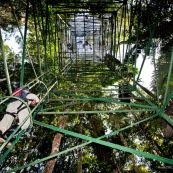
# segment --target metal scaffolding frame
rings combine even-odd
[[[173,60],[173,51],[171,56],[170,67],[168,70],[167,84],[165,88],[165,93],[163,103],[158,102],[154,102],[148,93],[142,93],[137,86],[139,82],[141,73],[149,51],[152,46],[157,20],[154,21],[155,23],[154,27],[151,27],[150,38],[146,47],[146,51],[137,76],[136,75],[137,71],[136,60],[139,54],[138,37],[134,40],[133,36],[138,34],[138,29],[133,26],[136,19],[136,13],[135,8],[140,4],[140,0],[137,0],[132,10],[129,10],[129,3],[125,0],[116,0],[105,2],[101,0],[93,3],[88,1],[75,1],[72,3],[68,3],[68,0],[64,0],[63,3],[52,0],[40,1],[33,0],[30,2],[33,8],[31,9],[34,15],[34,22],[36,33],[36,41],[38,61],[40,64],[40,75],[39,80],[43,82],[47,89],[41,103],[34,109],[33,124],[43,127],[65,134],[85,140],[86,142],[60,152],[54,155],[48,156],[39,160],[12,169],[8,172],[13,172],[42,162],[68,152],[87,145],[93,142],[99,144],[127,152],[173,165],[173,160],[119,145],[104,141],[102,139],[109,136],[116,135],[126,129],[131,128],[141,123],[152,120],[157,117],[161,117],[173,125],[172,119],[164,113],[165,108],[168,104],[173,95],[173,92],[168,93]],[[119,112],[131,113],[136,112],[157,112],[139,121],[103,136],[96,138],[91,137],[56,127],[37,120],[37,116],[51,115],[90,114],[99,114],[109,113],[113,114]],[[78,105],[82,102],[98,101],[104,103],[110,103],[114,105],[125,105],[125,110],[94,110],[70,111],[57,111],[57,109],[65,110],[72,105]],[[64,90],[60,85],[65,81],[78,85],[93,85],[93,90],[79,89]],[[26,48],[27,20],[26,21],[23,49],[21,77],[21,85],[23,85],[25,52]],[[4,161],[21,136],[25,132],[22,131],[15,140],[10,148],[0,157],[0,162]],[[41,45],[44,49],[44,59],[41,64],[39,48]],[[93,97],[91,93],[102,92],[104,97]],[[50,102],[57,102],[57,106],[49,108],[45,105]],[[97,89],[98,84],[112,88],[110,89]],[[55,83],[50,83],[50,77],[45,75],[50,72],[53,74],[51,78]],[[136,98],[142,100],[142,104],[133,103]],[[4,57],[3,46],[3,41],[0,37],[2,54]],[[159,100],[160,92],[158,88],[155,97]],[[26,9],[26,18],[28,17],[29,0]],[[111,97],[104,95],[106,92],[112,93]],[[10,138],[0,149],[2,150],[14,134]],[[7,79],[9,79],[8,70],[6,67],[6,73]],[[62,75],[60,79],[54,76],[58,74]],[[53,7],[54,11],[49,12],[50,6]],[[51,39],[54,42],[53,51],[51,47],[52,44]],[[156,61],[154,55],[152,60]],[[111,81],[116,81],[113,85]],[[61,101],[65,105],[59,104]],[[58,84],[58,88],[54,87]],[[122,94],[121,98],[118,97]],[[9,86],[10,94],[11,90]]]

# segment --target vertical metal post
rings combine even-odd
[[[114,28],[113,26],[114,30],[114,33],[113,37],[114,35],[114,40],[113,53],[113,57],[116,58],[115,55],[116,57],[115,52],[117,51],[116,44],[116,33],[117,35],[116,31],[117,32],[116,28],[117,30],[116,26],[117,12],[114,12],[113,15],[113,24]]]
[[[96,64],[95,63],[94,58],[95,60],[95,55],[96,49],[95,45],[96,45],[94,37],[94,28],[95,30],[94,25],[94,21],[95,23],[94,18],[94,14],[93,17],[93,64],[92,65]]]
[[[173,48],[172,50],[171,57],[169,69],[168,74],[166,85],[165,91],[163,104],[165,104],[167,98],[169,86],[171,75],[173,63]]]
[[[36,13],[35,1],[33,0],[32,0],[33,10],[34,21],[35,29],[36,42],[37,50],[38,58],[38,62],[40,70],[40,75],[42,75],[42,71],[41,62],[40,54],[39,41],[38,31],[36,30],[38,30],[37,26],[37,22],[35,13]],[[38,22],[39,24],[39,21]]]
[[[76,65],[76,71],[78,68],[77,69],[78,64],[78,60],[80,49],[80,47],[78,50],[76,46],[76,48],[76,63],[75,61]],[[74,26],[75,38],[76,40],[76,17],[74,12]]]
[[[25,54],[26,50],[26,42],[27,30],[28,16],[28,12],[29,0],[27,0],[26,12],[25,23],[25,29],[24,33],[23,46],[22,61],[21,71],[20,80],[20,86],[23,86],[24,80],[24,67],[25,61],[24,63],[25,57],[26,52]]]
[[[56,50],[57,44],[57,29],[59,25],[57,19],[57,15],[55,15],[55,34],[54,47],[54,74],[56,70],[57,53],[57,48]],[[58,47],[58,49],[59,49],[59,48]],[[59,69],[58,68],[58,70],[59,70]]]
[[[4,64],[4,68],[6,76],[6,78],[8,86],[9,93],[11,96],[12,93],[11,84],[8,70],[7,63],[4,52],[4,48],[2,36],[1,32],[1,28],[0,31],[0,47],[3,60]]]

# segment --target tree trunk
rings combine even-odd
[[[169,124],[168,123],[166,120],[162,120],[162,125],[163,133],[165,138],[169,138],[173,136],[173,127]],[[173,112],[173,100],[170,100],[167,106],[166,107],[164,112],[171,118],[172,118]]]
[[[82,173],[82,147],[80,147],[78,151],[78,160],[77,173]],[[83,116],[81,116],[80,119],[80,126],[79,133],[82,134],[82,130],[83,126],[82,128],[82,122]],[[80,141],[80,140],[79,139],[79,141]]]
[[[137,85],[150,96],[155,100],[156,100],[156,96],[150,91],[146,88],[137,82],[136,83]]]
[[[83,147],[79,148],[78,159],[77,173],[82,173],[82,148]]]
[[[60,142],[61,144],[61,139],[63,135],[64,134],[58,133],[57,133],[54,137],[52,144],[52,150],[50,155],[51,155],[55,154],[59,152]],[[46,164],[45,169],[44,167],[43,173],[52,173],[54,169],[54,167],[58,159],[56,158],[49,160]],[[66,116],[62,116],[59,121],[58,123],[58,127],[60,128],[64,128],[66,123],[67,118]]]
[[[144,128],[143,124],[139,124],[139,127],[142,133],[146,138],[148,141],[149,139],[149,143],[153,144],[153,147],[157,154],[161,156],[167,157],[169,156],[166,156],[164,150],[158,145],[157,141],[154,140],[150,135],[148,131]],[[138,117],[136,115],[135,117],[136,121],[139,121]]]
[[[137,167],[136,166],[135,160],[134,159],[134,155],[129,156],[131,157],[132,163],[134,167],[136,173],[139,173],[139,171]],[[121,140],[124,145],[124,146],[128,147],[127,141],[125,139],[122,133],[119,133],[120,137]],[[120,125],[117,123],[115,123],[115,127],[117,130],[120,129]]]

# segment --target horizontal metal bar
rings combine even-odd
[[[144,157],[145,157],[156,160],[173,165],[173,159],[170,159],[148,153],[137,150],[123,146],[113,143],[101,140],[100,139],[87,136],[81,134],[66,130],[62,129],[59,128],[54,126],[39,122],[34,120],[34,124],[36,124],[53,130],[56,131],[67,134],[68,135],[79,138],[93,142],[99,144],[109,147],[124,151],[125,152],[127,152]]]
[[[88,141],[88,142],[83,143],[74,147],[69,148],[65,149],[67,150],[61,151],[53,155],[51,155],[41,159],[35,161],[27,164],[27,163],[24,165],[20,167],[15,168],[9,171],[10,172],[14,172],[30,166],[35,165],[42,162],[53,158],[61,155],[70,151],[72,151],[81,147],[83,147],[91,143],[92,143],[92,141]],[[130,128],[135,125],[142,123],[151,119],[155,118],[158,115],[153,115],[155,116],[151,116],[147,118],[137,122],[138,123],[134,123],[131,125],[129,125],[118,130],[116,130],[110,133],[97,138],[95,139],[102,139],[109,136],[115,135],[124,130]]]
[[[89,1],[86,2],[82,1],[84,2],[79,1],[75,1],[74,4],[80,4],[81,6],[81,2],[83,4],[89,4],[87,3],[94,4],[96,3],[107,4],[122,3],[126,2],[122,0],[121,0],[105,1],[107,2],[100,0],[96,1],[93,1],[95,2]],[[60,2],[56,1],[47,1],[47,4],[49,4],[49,2],[52,2],[50,4],[54,3],[57,4],[69,4],[69,1],[65,2],[66,1]],[[73,3],[72,1],[71,3]]]
[[[57,14],[69,14],[70,13],[70,14],[75,14],[76,13],[96,12],[92,10],[88,10],[89,11],[83,10],[83,11],[69,11],[70,9],[67,10],[66,12],[65,10],[63,11],[63,9],[59,7],[60,10],[62,10],[62,11],[57,11]],[[115,8],[113,8],[113,10],[109,11],[108,10],[100,11],[100,13],[99,14],[106,14],[109,13],[109,14],[115,13],[115,11],[117,11],[117,10],[115,10]],[[57,10],[58,8],[55,7]],[[79,7],[78,7],[79,8]],[[113,12],[114,11],[114,12]]]
[[[159,109],[157,106],[153,105],[152,106],[139,104],[131,103],[121,102],[111,98],[104,98],[88,97],[83,96],[72,94],[67,93],[61,92],[63,93],[57,92],[52,92],[55,93],[58,95],[63,95],[61,94],[66,95],[72,97],[76,97],[81,98],[85,100],[95,101],[99,101],[103,102],[112,103],[126,105],[138,107],[144,108],[155,109]]]
[[[121,112],[119,113],[124,112],[144,112],[148,111],[147,112],[151,111],[155,111],[158,109],[138,109],[136,110],[113,110],[101,111],[97,110],[99,111],[82,111],[68,112],[40,112],[37,114],[49,115],[56,114],[60,115],[59,114],[61,115],[66,114],[91,114],[106,113],[114,113]]]
[[[88,92],[101,91],[99,92],[108,91],[117,91],[119,89],[101,89],[99,90],[77,90],[77,92]],[[60,92],[76,92],[76,90],[57,90]]]
[[[44,112],[49,110],[62,108],[71,106],[83,103],[84,102],[73,102],[69,104],[62,104],[64,105],[54,107],[42,109],[43,112],[44,110]],[[87,102],[87,101],[86,100],[86,102]]]

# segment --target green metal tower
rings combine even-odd
[[[31,89],[38,86],[41,88],[38,93],[41,98],[40,103],[30,111],[28,117],[32,115],[33,119],[33,124],[42,127],[74,137],[84,140],[85,142],[73,147],[57,153],[21,166],[17,166],[9,171],[12,172],[40,163],[68,152],[90,144],[95,143],[136,155],[173,165],[173,160],[168,158],[141,151],[125,146],[123,146],[103,140],[105,138],[119,133],[143,123],[151,121],[155,118],[161,118],[173,125],[172,120],[165,110],[173,95],[170,87],[173,58],[173,52],[172,52],[169,64],[167,80],[164,90],[164,92],[159,90],[158,79],[155,80],[156,84],[156,89],[155,94],[145,89],[140,83],[144,67],[148,56],[152,58],[154,73],[158,73],[156,65],[157,58],[154,46],[154,37],[159,18],[159,13],[153,21],[153,23],[148,23],[149,32],[147,36],[148,39],[142,48],[139,37],[140,33],[141,21],[139,17],[140,9],[142,5],[140,0],[109,0],[82,1],[78,0],[71,1],[65,0],[60,1],[50,0],[41,1],[31,0],[26,5],[25,30],[23,38],[23,43],[22,65],[20,83],[22,87],[29,86]],[[116,113],[137,114],[147,113],[152,112],[130,124],[125,127],[113,131],[100,137],[96,138],[53,126],[44,122],[44,118],[37,119],[37,117],[52,116],[52,115],[63,116],[78,115],[87,116],[91,114],[99,115],[115,115]],[[39,66],[39,72],[36,72],[33,64],[33,68],[35,75],[35,80],[25,84],[24,80],[25,58],[28,53],[27,44],[27,39],[28,21],[32,17],[35,30],[35,46],[37,50],[37,58]],[[70,110],[71,105],[72,106],[89,103],[98,102],[112,105],[104,110],[95,109],[85,110]],[[25,131],[20,131],[9,149],[5,151],[0,159],[0,163],[4,161],[19,139]],[[4,144],[0,147],[1,152],[10,139],[17,133],[17,129]],[[2,99],[1,104],[6,103],[13,95]],[[11,92],[9,77],[7,67],[6,74],[8,80],[10,94]],[[70,85],[71,89],[64,89],[64,83]],[[1,48],[3,56],[3,41],[1,36]],[[54,103],[55,107],[50,107],[48,103]],[[12,4],[14,8],[18,3],[14,2]],[[15,16],[15,7],[12,14]],[[120,106],[124,106],[124,109],[120,109]],[[140,61],[140,66],[136,63]],[[145,52],[141,53],[142,49]],[[29,61],[32,62],[32,57]],[[162,99],[159,98],[162,94]]]

